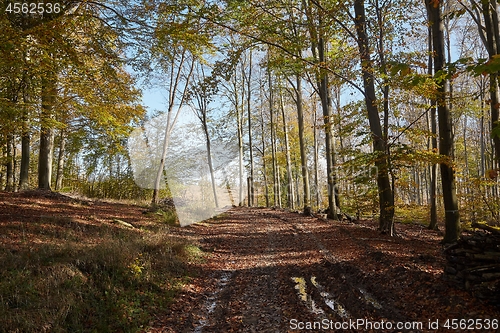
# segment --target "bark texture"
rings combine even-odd
[[[454,136],[452,122],[452,118],[446,102],[447,90],[446,82],[439,82],[436,100],[437,103],[439,142],[439,151],[443,158],[440,165],[445,213],[445,235],[443,241],[445,243],[452,243],[458,240],[460,233],[460,218],[456,190],[453,151]],[[445,58],[444,27],[441,15],[442,0],[438,2],[426,0],[426,5],[432,29],[432,35],[434,54],[434,71],[436,73],[444,69],[445,63]]]
[[[392,235],[394,227],[394,202],[393,193],[389,178],[388,167],[387,142],[383,140],[383,135],[377,103],[373,75],[373,67],[370,55],[368,37],[366,33],[366,20],[365,9],[363,0],[354,0],[355,20],[358,46],[360,55],[361,66],[363,74],[363,83],[365,98],[365,102],[367,110],[370,128],[372,134],[373,146],[374,152],[376,156],[375,165],[378,171],[377,176],[377,183],[379,195],[379,207],[380,212],[379,227],[382,232]]]

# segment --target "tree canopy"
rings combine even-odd
[[[239,194],[231,193],[237,204],[284,206],[310,214],[321,211],[333,219],[378,218],[381,232],[395,234],[394,221],[430,221],[430,228],[445,228],[445,242],[455,242],[464,226],[475,222],[500,223],[500,197],[497,180],[500,160],[499,93],[500,47],[498,8],[496,1],[430,0],[425,2],[377,0],[169,1],[151,0],[130,2],[115,0],[44,2],[36,7],[5,0],[0,5],[0,141],[1,151],[0,186],[7,191],[32,188],[80,192],[87,195],[158,201],[171,195],[165,175],[168,151],[190,143],[174,137],[190,114],[201,128],[208,152],[207,158],[214,205],[219,207],[216,188],[224,188],[227,184],[217,184],[218,167],[211,162],[212,156],[230,140],[238,145],[237,174],[227,178],[239,179]],[[142,153],[140,163],[154,181],[138,183],[126,140],[142,140],[140,135],[147,137],[143,144],[162,153]],[[162,91],[164,108],[148,111],[141,91],[154,88]],[[147,129],[153,122],[160,127],[152,139]]]

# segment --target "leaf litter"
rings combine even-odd
[[[313,323],[325,320],[336,322],[361,319],[374,322],[422,322],[424,330],[407,330],[403,332],[427,332],[427,322],[437,320],[441,323],[453,318],[500,319],[500,309],[474,298],[469,294],[450,285],[441,277],[445,261],[439,233],[411,224],[397,224],[398,237],[391,237],[378,233],[376,221],[365,220],[352,223],[329,221],[279,209],[237,207],[225,213],[224,217],[172,231],[188,235],[206,250],[206,260],[198,265],[198,277],[192,280],[169,310],[172,314],[166,319],[158,319],[149,332],[299,332],[294,323]],[[301,329],[300,332],[333,332],[329,327],[328,328]],[[231,278],[225,281],[222,272],[231,272]],[[450,332],[442,327],[432,332]],[[362,330],[377,332],[382,330]]]

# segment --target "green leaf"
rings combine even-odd
[[[490,60],[484,59],[479,59],[476,65],[474,65],[467,67],[467,70],[472,71],[476,76],[483,75],[492,74],[500,72],[500,55],[494,55],[494,56],[489,59]]]
[[[492,130],[491,132],[491,136],[492,138],[496,137],[500,137],[500,125],[497,124]]]

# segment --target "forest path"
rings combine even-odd
[[[398,237],[392,238],[378,233],[374,221],[364,221],[360,224],[327,221],[281,210],[258,208],[235,208],[218,218],[178,230],[182,237],[195,237],[203,250],[209,253],[205,262],[199,265],[199,277],[186,287],[173,305],[171,315],[158,321],[151,332],[289,332],[300,331],[329,332],[426,332],[451,331],[445,329],[429,330],[429,321],[443,325],[448,318],[498,318],[498,311],[473,299],[467,294],[448,286],[441,277],[444,260],[439,242],[441,236],[418,225],[398,225]]]

